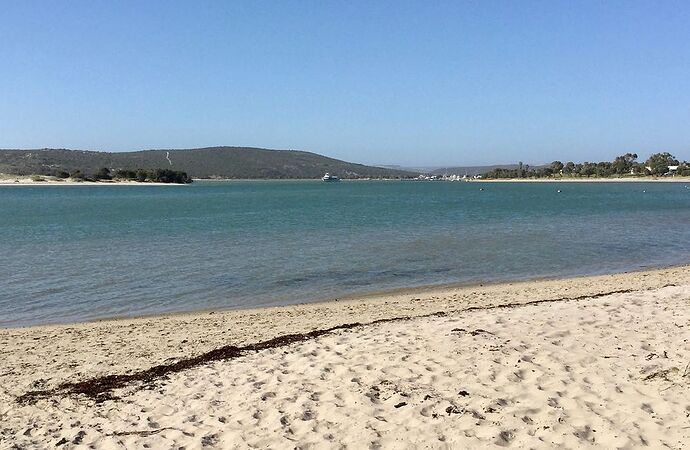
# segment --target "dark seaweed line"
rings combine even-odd
[[[415,316],[407,316],[379,319],[365,323],[358,322],[343,324],[324,329],[301,333],[283,335],[268,340],[242,346],[227,345],[196,356],[168,364],[161,364],[132,374],[110,375],[97,377],[77,382],[65,382],[52,389],[28,391],[15,399],[20,404],[33,404],[39,400],[55,396],[83,395],[99,403],[108,400],[119,399],[113,394],[114,390],[124,388],[135,383],[140,383],[138,389],[153,385],[156,381],[175,373],[213,362],[231,360],[253,352],[282,347],[320,337],[337,331],[391,322],[430,317],[440,317],[450,314],[469,311],[520,307],[555,302],[597,298],[609,295],[634,292],[634,289],[622,289],[590,295],[539,300],[521,303],[511,303],[488,306],[473,306],[457,310],[441,311]],[[674,284],[669,284],[662,287],[674,286]]]

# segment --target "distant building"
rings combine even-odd
[[[678,165],[669,165],[668,168],[668,172],[665,173],[669,174],[675,174],[677,171],[679,167]],[[647,166],[644,168],[648,170],[648,171],[653,173],[653,171],[652,167]]]

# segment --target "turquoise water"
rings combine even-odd
[[[0,326],[13,326],[213,308],[249,307],[331,299],[340,296],[404,287],[464,282],[491,281],[613,272],[690,262],[690,189],[678,183],[575,183],[549,184],[413,182],[244,182],[197,182],[190,186],[0,187]]]

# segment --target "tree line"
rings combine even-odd
[[[83,181],[95,181],[124,180],[142,182],[185,184],[192,183],[192,179],[185,171],[177,171],[169,169],[155,169],[151,170],[139,169],[135,170],[123,169],[112,171],[108,168],[103,167],[99,169],[93,174],[89,176],[78,170],[71,172],[61,171],[57,173],[57,178],[70,178]]]
[[[512,169],[498,168],[483,174],[483,178],[538,178],[561,177],[608,177],[639,176],[664,176],[674,174],[682,176],[690,176],[690,163],[686,161],[680,163],[676,157],[667,152],[653,154],[644,162],[637,162],[638,155],[634,153],[627,153],[617,157],[612,161],[575,163],[571,161],[564,163],[560,161],[554,161],[550,165],[535,167],[531,167],[520,162],[517,167]],[[675,167],[673,171],[668,167]]]

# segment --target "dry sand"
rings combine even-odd
[[[335,302],[255,310],[192,314],[67,325],[0,330],[0,447],[53,448],[248,448],[491,448],[497,446],[520,448],[579,447],[622,448],[690,448],[690,266],[667,269],[606,276],[406,292]],[[285,346],[245,352],[231,359],[199,364],[146,384],[131,383],[113,392],[119,398],[98,403],[85,396],[56,395],[20,405],[16,398],[31,390],[48,390],[66,381],[85,380],[108,374],[133,374],[158,364],[170,365],[227,345],[245,345],[292,333],[302,333],[353,322],[367,322],[406,316],[412,318],[341,329]]]

